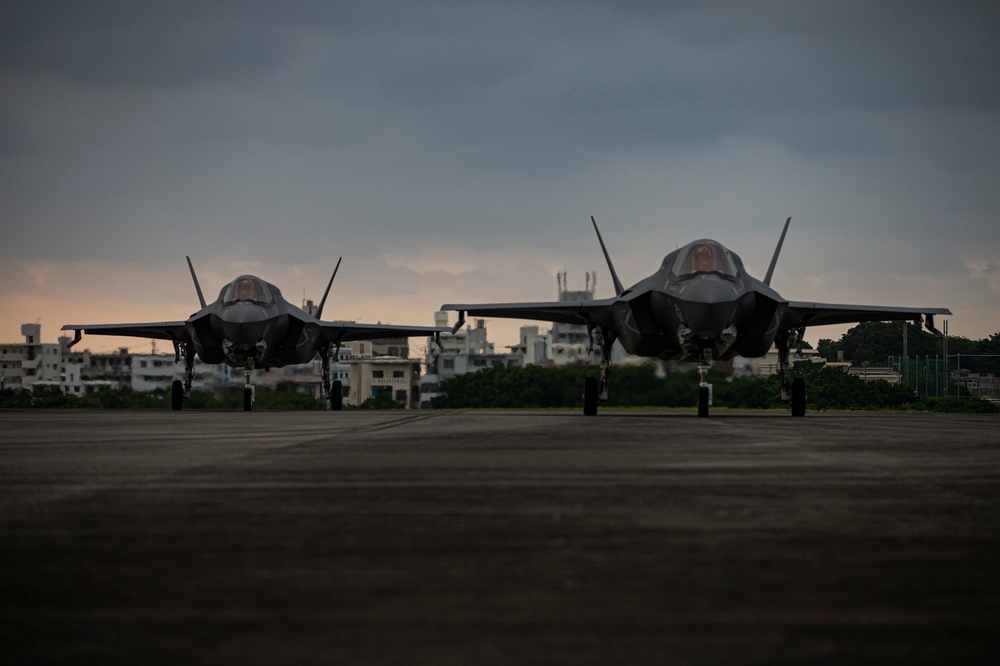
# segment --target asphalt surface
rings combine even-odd
[[[1000,420],[994,415],[811,414],[801,420],[778,414],[716,413],[710,420],[677,413],[606,411],[591,419],[574,412],[252,412],[0,411],[0,664],[123,663],[301,664],[306,663],[490,664],[551,663],[983,663],[1000,649]]]

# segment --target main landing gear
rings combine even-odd
[[[801,351],[801,342],[805,329],[798,329],[793,331],[781,331],[775,338],[775,343],[779,356],[779,375],[782,400],[790,402],[792,417],[801,417],[805,415],[806,409],[806,400],[805,379],[800,377],[793,378],[789,392],[787,377],[790,366],[789,357],[790,345],[795,344],[799,345],[799,351]]]
[[[323,377],[322,383],[323,397],[329,404],[330,409],[334,411],[339,411],[343,409],[343,383],[339,380],[330,381],[331,350],[330,347],[335,347],[331,357],[338,360],[339,356],[340,343],[335,343],[324,349],[319,352],[321,357]]]
[[[591,342],[591,349],[593,349],[595,342],[599,345],[601,353],[600,378],[589,377],[585,379],[583,399],[584,404],[583,409],[585,416],[593,416],[597,414],[599,401],[608,399],[609,373],[611,353],[615,338],[614,334],[599,327],[589,326],[588,331]]]
[[[584,403],[583,410],[585,416],[593,416],[597,414],[598,404],[598,380],[594,377],[586,377],[584,387]]]
[[[175,357],[175,363],[179,362],[182,352],[185,360],[185,373],[183,382],[180,380],[174,380],[171,385],[171,409],[174,411],[181,411],[184,400],[190,397],[193,378],[195,351],[192,345],[174,341]]]
[[[180,380],[175,380],[172,382],[171,393],[171,409],[174,411],[181,411],[183,403],[185,397],[184,394],[183,382]]]

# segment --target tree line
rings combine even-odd
[[[544,367],[540,366],[510,367],[499,365],[442,381],[440,388],[443,394],[432,400],[431,408],[582,408],[582,389],[585,377],[598,375],[598,368],[580,366]],[[790,376],[806,379],[808,408],[817,410],[911,409],[925,411],[1000,411],[986,401],[921,398],[908,386],[880,381],[869,382],[842,370],[807,361],[794,363]],[[669,373],[662,377],[654,363],[639,365],[615,365],[611,370],[608,407],[639,407],[648,406],[694,408],[697,404],[699,377],[697,370]],[[707,380],[713,384],[714,405],[738,409],[787,409],[787,403],[781,399],[779,377],[733,377],[712,369]]]
[[[837,361],[838,352],[843,352],[844,359],[858,365],[886,366],[890,357],[902,357],[903,331],[905,325],[907,338],[907,357],[943,355],[942,339],[926,331],[913,322],[892,322],[866,322],[851,328],[837,342],[830,339],[820,339],[816,348],[819,354],[828,361]],[[948,336],[948,356],[962,354],[961,367],[977,373],[1000,375],[1000,332],[980,340],[973,340],[960,336]],[[955,368],[953,359],[951,369]]]
[[[137,409],[170,409],[170,388],[160,388],[147,392],[137,392],[128,387],[116,388],[105,387],[96,391],[78,396],[65,394],[57,388],[33,391],[6,389],[0,391],[0,408]],[[326,402],[309,394],[298,392],[296,385],[290,382],[281,382],[275,388],[259,387],[255,389],[254,410],[322,410],[327,408]],[[225,387],[216,393],[194,390],[184,405],[184,409],[202,409],[243,410],[243,387]],[[381,396],[364,401],[359,409],[388,409],[403,408],[400,404],[385,396]]]

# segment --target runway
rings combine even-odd
[[[1000,645],[1000,429],[996,415],[810,414],[800,420],[774,413],[718,413],[701,420],[688,413],[608,410],[591,419],[572,411],[254,412],[80,411],[0,411],[0,662],[5,664],[94,663],[372,664],[727,663],[977,663],[994,656]]]

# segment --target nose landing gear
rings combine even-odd
[[[251,378],[254,367],[254,362],[252,358],[248,358],[244,369],[245,381],[245,386],[243,396],[243,411],[251,411],[252,409],[254,394],[253,388],[251,384]]]
[[[698,364],[699,380],[698,405],[698,417],[706,419],[709,415],[709,407],[712,406],[712,386],[707,380],[707,373],[711,369],[713,360],[711,349],[704,349],[702,361]]]

